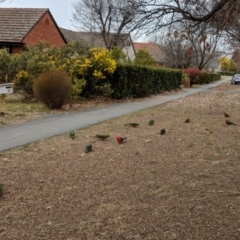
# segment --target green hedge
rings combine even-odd
[[[111,87],[113,91],[112,97],[119,99],[129,97],[137,98],[138,97],[143,97],[148,96],[152,94],[157,94],[161,92],[176,89],[180,87],[182,78],[182,71],[180,70],[166,69],[149,67],[131,64],[119,64],[116,69],[114,74],[110,80],[111,84]]]
[[[214,81],[220,80],[221,78],[221,74],[219,73],[210,73],[203,71],[202,70],[194,83],[197,84],[208,84]]]
[[[236,73],[234,72],[223,71],[221,72],[217,72],[220,74],[226,76],[232,76]]]

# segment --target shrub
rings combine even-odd
[[[158,68],[143,66],[132,64],[118,64],[116,70],[113,75],[109,80],[111,84],[111,87],[113,91],[112,97],[118,99],[130,97],[136,98],[139,97],[144,97],[148,96],[152,94],[157,94],[161,92],[176,89],[180,87],[182,78],[182,71],[180,70],[166,69]]]
[[[156,66],[156,62],[154,58],[152,57],[148,51],[144,50],[139,50],[136,54],[136,56],[134,60],[134,63],[137,64],[147,66]]]
[[[107,49],[103,48],[102,49],[98,48],[91,48],[88,55],[87,56],[84,60],[84,62],[79,65],[80,73],[81,75],[82,73],[82,78],[86,80],[86,85],[83,91],[82,95],[86,97],[93,95],[102,95],[106,96],[108,92],[110,92],[109,86],[109,82],[107,79],[112,76],[112,75],[116,69],[116,61],[112,58],[110,53]]]
[[[71,96],[72,84],[71,78],[68,75],[65,71],[55,70],[50,70],[43,72],[34,82],[33,87],[33,91],[36,98],[50,109],[58,109],[68,102]]]
[[[6,79],[8,71],[8,66],[11,60],[10,58],[10,54],[8,53],[7,49],[0,49],[0,82],[6,82],[7,79]]]
[[[125,53],[118,47],[113,47],[113,48],[110,53],[111,58],[115,60],[115,61],[120,63],[123,62],[121,63],[127,62],[127,57]]]
[[[208,72],[203,70],[199,73],[196,83],[199,84],[210,83],[210,76]]]
[[[190,86],[191,86],[196,83],[197,83],[197,79],[200,73],[200,70],[197,68],[187,68],[189,69],[184,69],[183,72],[187,74],[188,74],[188,75],[190,79]]]
[[[53,69],[58,70],[62,70],[67,72],[71,78],[72,82],[74,86],[71,93],[75,96],[80,94],[86,82],[82,75],[82,71],[79,65],[84,62],[85,56],[88,52],[88,48],[81,43],[75,42],[77,43],[70,43],[62,46],[58,48],[56,47],[52,47],[47,43],[39,43],[31,46],[23,51],[19,57],[16,66],[16,71],[14,79],[15,86],[15,90],[17,90],[26,97],[29,98],[33,97],[33,83],[36,78],[43,72],[47,70]]]

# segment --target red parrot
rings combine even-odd
[[[125,138],[117,136],[116,139],[118,142],[119,143],[121,143],[126,139],[128,138]]]
[[[223,113],[226,118],[231,116],[225,112],[223,112]]]

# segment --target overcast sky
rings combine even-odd
[[[75,30],[70,20],[72,17],[72,9],[73,11],[72,4],[73,0],[5,0],[5,2],[1,3],[0,2],[0,7],[5,7],[12,8],[16,7],[29,8],[49,8],[51,13],[53,16],[59,27]]]

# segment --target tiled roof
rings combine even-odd
[[[140,50],[146,50],[156,61],[157,62],[162,62],[167,60],[165,59],[167,59],[165,54],[161,48],[160,46],[155,43],[151,42],[146,43],[140,42],[134,42],[133,44],[136,51],[137,53]]]
[[[21,42],[26,35],[35,25],[41,18],[45,13],[49,11],[48,9],[42,8],[0,8],[0,41],[3,42]]]
[[[95,32],[79,32],[66,29],[62,28],[59,28],[62,33],[67,41],[67,42],[78,41],[82,41],[86,43],[88,45],[92,47],[105,47],[105,44],[102,36],[101,33]],[[128,38],[129,34],[123,34],[120,34],[121,38],[121,40],[123,40],[118,42],[118,46],[122,47],[125,46],[126,43],[125,42]],[[114,40],[114,36],[117,34],[111,33],[112,40],[113,38]]]

